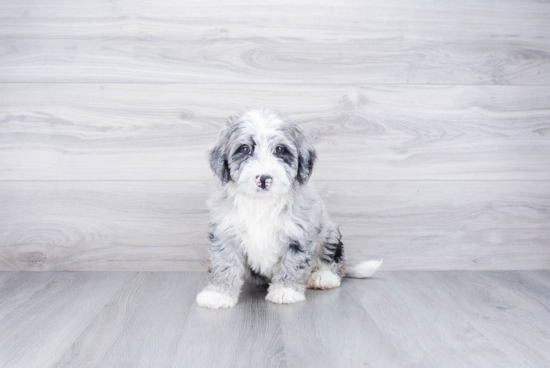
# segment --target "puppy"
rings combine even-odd
[[[315,149],[307,142],[301,129],[281,114],[268,109],[257,109],[232,117],[219,135],[216,144],[210,152],[210,163],[215,175],[219,178],[216,190],[208,203],[210,212],[210,251],[209,284],[197,297],[197,302],[201,307],[214,308],[232,307],[237,304],[241,287],[246,278],[257,284],[269,284],[266,300],[275,303],[293,303],[305,301],[305,288],[330,289],[339,286],[343,277],[365,278],[372,276],[383,261],[368,261],[346,271],[344,260],[344,250],[339,229],[330,221],[322,201],[315,189],[308,181],[312,173],[316,157]]]

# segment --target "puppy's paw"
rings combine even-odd
[[[207,308],[211,308],[215,309],[220,308],[226,308],[236,306],[238,299],[230,296],[226,294],[208,290],[204,290],[197,295],[196,301],[199,306]]]
[[[316,271],[311,274],[309,279],[307,283],[308,288],[319,289],[331,289],[340,286],[341,280],[339,276],[330,271]]]
[[[305,295],[302,293],[295,290],[291,288],[279,288],[268,292],[266,299],[268,301],[279,304],[288,304],[300,302],[305,300]]]

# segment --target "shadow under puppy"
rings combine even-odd
[[[308,183],[316,157],[314,148],[307,142],[301,129],[282,115],[269,109],[255,109],[231,118],[220,133],[216,145],[210,152],[210,164],[220,181],[209,202],[210,216],[210,251],[209,284],[197,297],[197,302],[201,307],[216,308],[232,307],[237,304],[242,284],[247,277],[257,284],[269,284],[266,300],[276,303],[295,303],[305,300],[305,288],[328,289],[338,287],[343,277],[365,278],[374,274],[381,264],[382,260],[364,262],[346,271],[341,233],[328,217],[324,204],[314,187]]]

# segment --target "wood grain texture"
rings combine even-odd
[[[250,107],[268,106],[282,111],[303,127],[318,152],[319,159],[314,171],[314,178],[330,180],[550,180],[550,87],[502,86],[348,86],[166,84],[5,84],[0,91],[0,180],[209,180],[213,177],[205,155],[229,115]]]
[[[6,316],[7,314],[16,309],[21,305],[28,301],[28,299],[40,290],[47,286],[50,281],[46,274],[26,272],[0,272],[0,294],[2,297],[0,300],[0,320]]]
[[[193,306],[190,312],[182,335],[177,345],[177,352],[174,357],[175,367],[288,367],[278,314],[280,307],[265,301],[266,288],[245,284],[236,307],[222,310],[213,310],[201,308],[194,304],[194,294],[192,300]],[[202,279],[197,288],[197,293],[207,284],[206,273],[201,273]]]
[[[2,306],[11,304],[13,297],[20,298],[24,294],[26,301],[18,303],[17,307],[4,314],[0,321],[1,328],[0,343],[0,367],[50,367],[59,360],[62,354],[81,333],[95,316],[105,305],[127,277],[128,273],[97,273],[92,275],[83,273],[42,273],[31,281],[25,275],[19,282],[19,293],[1,295]],[[31,350],[34,354],[25,354],[26,350]]]
[[[288,365],[294,367],[400,367],[415,366],[416,361],[413,355],[405,351],[395,344],[394,337],[384,333],[383,327],[360,304],[354,294],[354,281],[344,280],[343,287],[332,290],[310,290],[306,291],[306,301],[289,308],[285,306],[277,306]],[[359,293],[370,293],[369,286],[364,282],[356,289],[361,289]],[[377,278],[368,280],[370,283],[379,282]]]
[[[408,269],[550,269],[550,201],[549,182],[508,182],[504,181],[486,182],[475,181],[453,182],[437,182],[389,181],[385,182],[355,182],[351,184],[326,182],[326,186],[319,186],[333,217],[340,225],[345,237],[345,242],[354,261],[372,258],[384,258],[386,264],[400,265],[392,270]]]
[[[550,316],[547,309],[539,304],[533,303],[522,296],[516,294],[494,282],[475,273],[461,272],[451,273],[420,273],[416,284],[428,293],[434,294],[445,308],[453,308],[468,316],[471,324],[503,351],[517,358],[511,366],[534,367],[545,366],[550,359]],[[510,316],[520,319],[521,323],[511,320]],[[452,294],[446,290],[453,290]]]
[[[350,264],[372,258],[384,258],[384,269],[477,270],[502,269],[550,269],[550,197],[547,182],[523,182],[369,181],[365,182],[319,181],[317,185],[335,222],[340,224]],[[207,263],[207,212],[205,203],[211,188],[209,182],[52,182],[6,182],[0,182],[0,270],[205,270]]]
[[[456,2],[420,0],[412,1],[333,1],[293,3],[269,2],[265,3],[212,1],[208,2],[140,2],[124,1],[110,2],[84,1],[72,4],[62,0],[39,4],[33,1],[2,1],[0,8],[2,48],[0,59],[0,80],[4,82],[145,82],[322,83],[503,84],[546,85],[550,80],[550,52],[548,16],[549,6],[546,2],[524,1],[493,2],[489,0]]]
[[[228,115],[250,107],[267,106],[286,113],[303,128],[319,153],[314,173],[335,220],[342,225],[350,262],[376,257],[385,258],[385,269],[481,269],[550,269],[550,2],[531,0],[467,0],[453,3],[445,0],[334,0],[276,1],[166,0],[66,1],[5,0],[0,6],[0,270],[204,270],[207,258],[205,201],[212,176],[205,155]],[[412,362],[384,344],[379,353],[380,362],[393,357],[398,365]],[[302,364],[286,347],[290,360],[280,360],[280,348],[270,352],[273,365]],[[8,314],[27,300],[24,293],[4,306]],[[9,277],[5,285],[8,296],[18,294]],[[363,325],[377,338],[382,332],[367,322]],[[276,336],[276,325],[264,325],[264,332]],[[364,356],[357,352],[349,362],[362,363]],[[531,289],[523,289],[527,298],[534,298]]]
[[[525,271],[505,272],[506,273],[495,271],[485,271],[480,274],[488,278],[502,286],[518,294],[536,304],[540,305],[550,312],[550,273],[547,271],[529,272]]]
[[[544,366],[549,358],[550,312],[533,298],[524,298],[523,291],[509,289],[511,279],[538,279],[537,285],[549,290],[550,278],[536,271],[479,273],[475,272],[381,272],[369,280],[345,279],[340,288],[332,290],[306,290],[306,302],[290,305],[275,305],[265,301],[266,288],[245,284],[238,305],[232,309],[218,310],[201,309],[195,302],[196,294],[206,282],[206,274],[189,272],[110,272],[0,273],[0,290],[8,284],[22,293],[0,293],[0,311],[6,305],[19,305],[1,318],[0,367],[18,368],[83,367],[213,367],[302,367],[307,366],[330,367],[469,367],[536,368]]]
[[[439,277],[448,273],[430,272],[387,272],[366,283],[362,280],[345,280],[352,300],[364,307],[367,312],[376,322],[385,336],[392,336],[391,340],[397,350],[404,352],[412,358],[409,366],[443,367],[523,367],[527,366],[513,355],[509,356],[500,346],[492,341],[473,325],[472,320],[475,315],[475,310],[464,313],[453,307],[445,304],[439,297],[437,291],[446,295],[456,293],[455,289],[448,286],[442,287],[436,283],[430,285],[435,292],[428,292],[417,284],[424,282],[418,275]],[[461,290],[457,297],[468,298],[470,293]],[[457,272],[452,276],[464,274]]]
[[[197,273],[174,273],[170,272],[154,273],[129,273],[129,277],[120,289],[86,327],[54,366],[55,368],[72,367],[156,367],[186,366],[177,356],[178,342],[185,331],[190,310],[194,307],[194,300],[198,292],[197,285],[204,275]]]
[[[0,224],[3,254],[0,259],[4,269],[45,270],[159,270],[190,270],[205,269],[207,260],[207,221],[205,183],[197,182],[4,182],[1,192]]]

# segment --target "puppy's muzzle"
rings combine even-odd
[[[268,190],[271,185],[272,181],[272,177],[268,175],[259,175],[255,177],[255,182],[257,186],[263,189]]]

